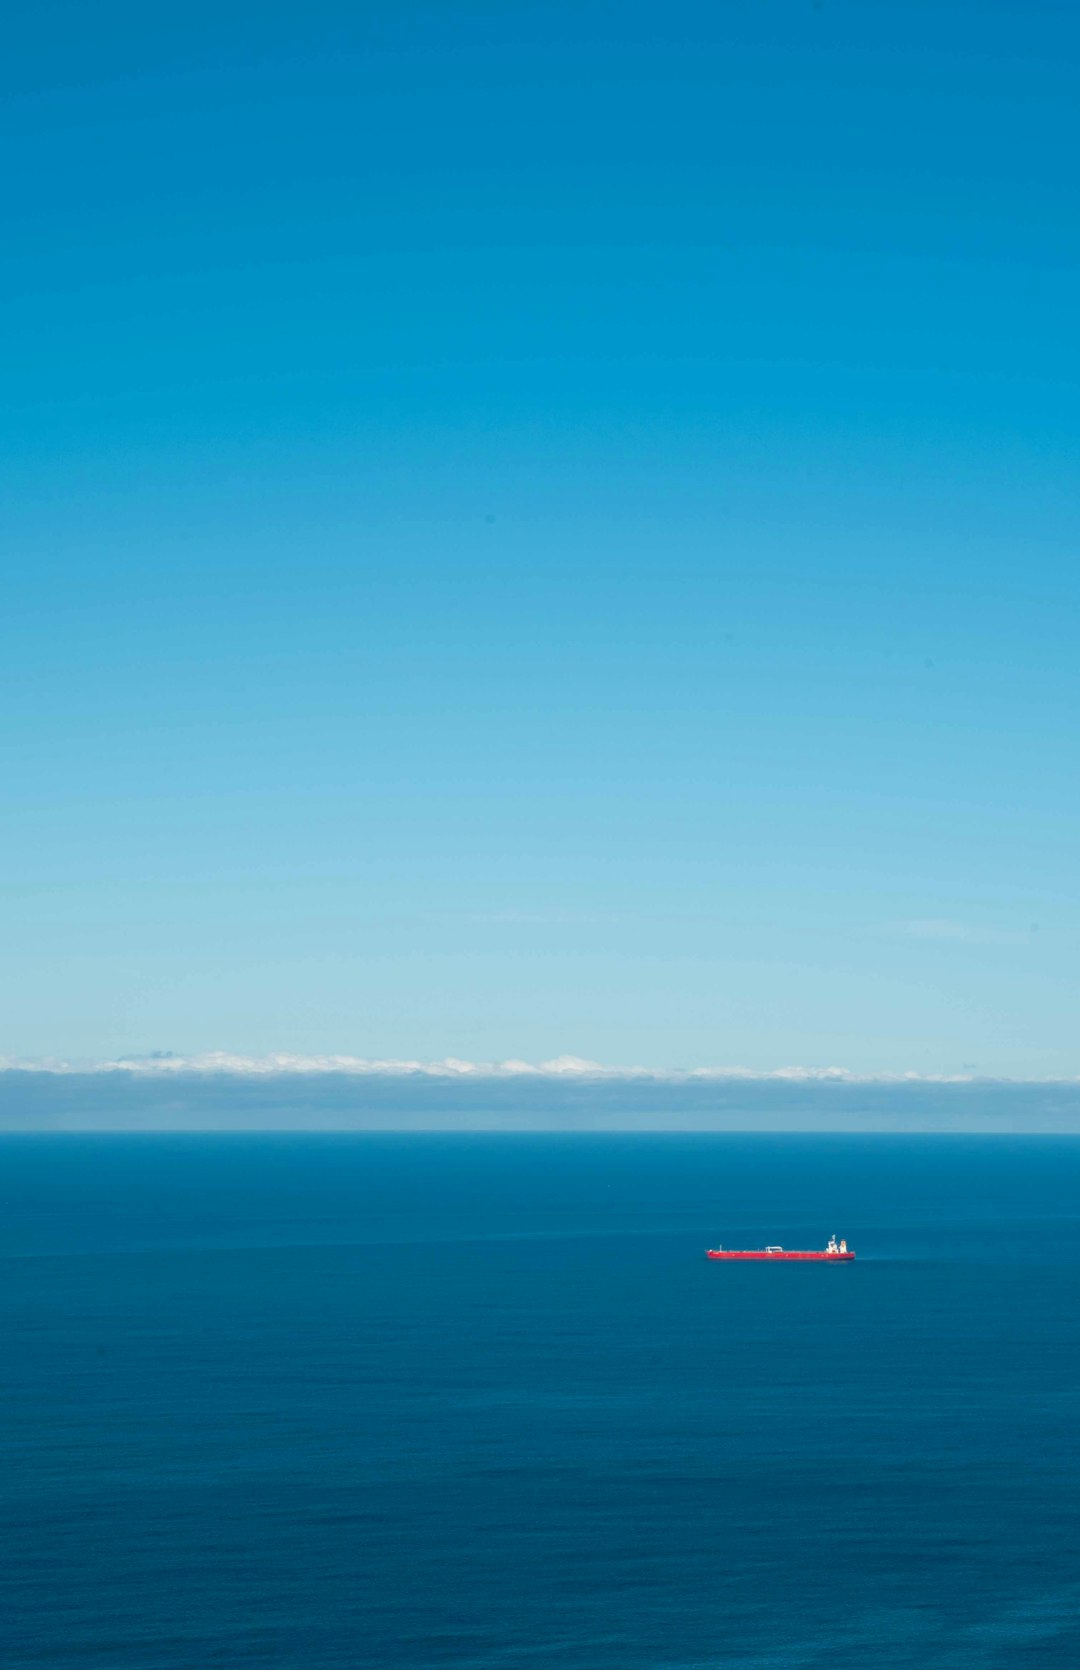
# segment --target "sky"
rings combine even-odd
[[[0,76],[4,180],[0,385],[0,774],[0,1053],[14,1060],[107,1061],[154,1051],[540,1062],[567,1054],[602,1063],[1047,1078],[1078,1075],[1078,372],[1080,14],[1070,4],[752,0],[532,3],[65,5],[16,3]]]

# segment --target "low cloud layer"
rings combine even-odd
[[[286,1053],[252,1056],[217,1051],[185,1056],[163,1051],[86,1063],[59,1060],[27,1061],[0,1055],[0,1070],[70,1075],[126,1074],[141,1077],[221,1076],[231,1078],[319,1077],[324,1075],[376,1079],[416,1078],[442,1081],[533,1080],[613,1084],[649,1082],[666,1085],[742,1083],[958,1084],[976,1082],[974,1074],[933,1075],[912,1072],[860,1075],[842,1067],[791,1066],[762,1071],[741,1066],[684,1068],[608,1065],[566,1054],[537,1064],[511,1058],[500,1062],[474,1062],[453,1057],[427,1062],[417,1060],[364,1058],[340,1054],[312,1056]]]
[[[1031,1082],[979,1078],[972,1075],[858,1075],[841,1068],[786,1068],[760,1074],[740,1067],[679,1070],[610,1067],[568,1056],[541,1063],[377,1061],[347,1056],[241,1056],[215,1053],[186,1057],[165,1054],[93,1063],[0,1061],[0,1132],[72,1131],[641,1131],[1080,1132],[1080,1079]]]

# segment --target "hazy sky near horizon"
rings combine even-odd
[[[4,60],[3,546],[0,892],[0,1053],[96,1057],[158,1048],[542,1059],[568,1052],[608,1062],[1047,1075],[1078,1072],[1078,333],[1080,12],[1066,4],[624,3],[193,4],[174,12],[103,3],[17,5]]]

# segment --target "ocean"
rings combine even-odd
[[[429,1670],[865,1670],[1074,1665],[1080,1661],[1080,1140],[1070,1138],[690,1136],[55,1136],[0,1139],[0,1518],[0,1661],[6,1670],[351,1670],[379,1666]],[[858,1251],[854,1266],[709,1264],[709,1244],[819,1246],[835,1231]]]

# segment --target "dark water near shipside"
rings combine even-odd
[[[382,1137],[7,1138],[0,1143],[0,1663],[53,1670],[388,1666],[603,1670],[747,1670],[1076,1665],[1080,1650],[1080,1141],[1054,1138]],[[835,1230],[859,1251],[855,1266],[708,1264],[705,1245],[819,1245]]]

